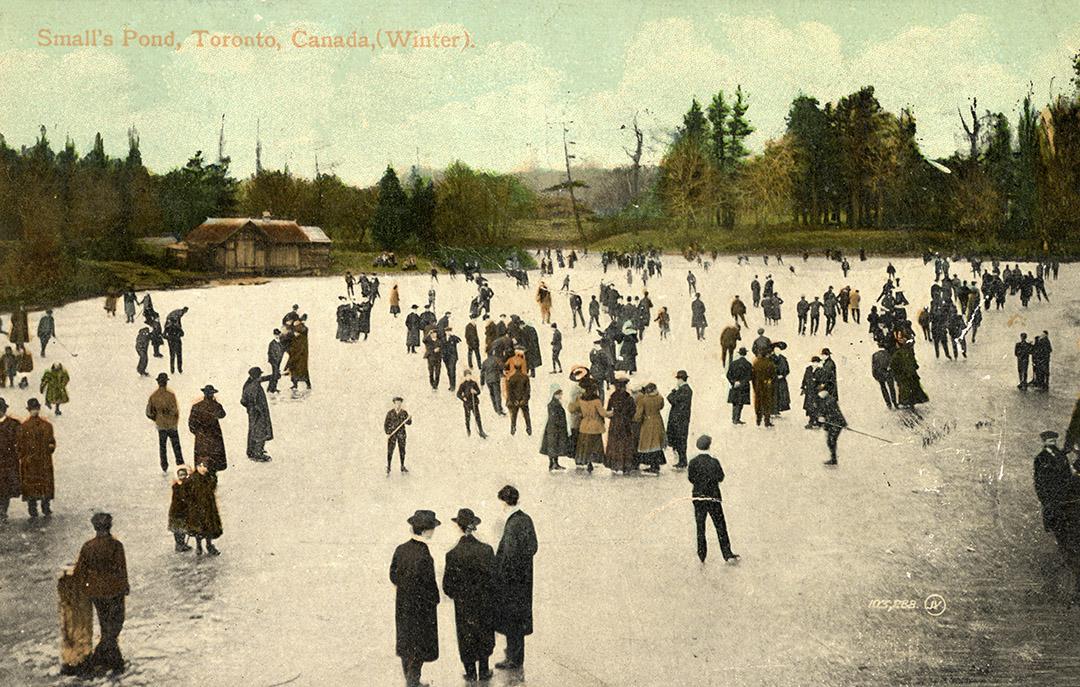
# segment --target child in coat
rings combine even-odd
[[[196,457],[196,471],[187,480],[188,493],[186,523],[187,532],[196,537],[196,553],[201,555],[203,551],[202,542],[206,539],[206,553],[213,556],[219,555],[219,550],[213,546],[212,540],[222,537],[222,527],[216,501],[217,476],[209,470],[209,458],[204,456]]]
[[[176,477],[172,483],[172,493],[168,516],[168,529],[173,533],[175,542],[175,552],[181,552],[190,551],[192,547],[187,544],[187,520],[189,491],[188,484],[188,467],[180,464],[176,469]]]

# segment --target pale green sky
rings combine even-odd
[[[217,121],[226,113],[226,149],[240,175],[252,171],[256,118],[261,120],[265,165],[312,174],[315,156],[350,182],[369,183],[389,161],[402,169],[415,162],[440,167],[457,158],[499,171],[560,164],[559,121],[570,118],[581,161],[608,165],[625,162],[619,128],[636,111],[657,137],[676,124],[694,94],[703,99],[741,83],[750,98],[755,147],[782,133],[788,104],[800,90],[829,101],[871,83],[887,108],[913,107],[924,150],[943,156],[958,146],[957,106],[976,94],[982,107],[1012,112],[1031,82],[1039,103],[1068,86],[1070,55],[1080,49],[1080,2],[648,2],[409,2],[353,7],[341,2],[268,0],[137,2],[54,2],[7,0],[0,9],[0,131],[13,146],[31,142],[43,122],[57,142],[69,134],[83,151],[100,129],[111,153],[124,152],[126,127],[134,123],[141,133],[144,161],[158,171],[180,164],[197,149],[216,151]],[[460,50],[366,49],[295,49],[289,39],[297,29],[311,33],[376,35],[377,29],[469,33],[477,47]],[[183,49],[103,47],[74,49],[39,45],[39,29],[57,34],[99,29],[121,42],[125,26],[143,33],[174,32]],[[226,33],[274,35],[282,50],[196,48],[190,33],[197,29]]]

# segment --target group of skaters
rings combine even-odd
[[[590,472],[599,464],[619,475],[659,473],[669,447],[692,484],[699,558],[706,560],[705,523],[712,517],[725,561],[735,561],[718,492],[724,469],[708,453],[712,440],[703,434],[695,443],[701,454],[688,461],[687,448],[693,393],[686,370],[678,370],[664,393],[651,379],[635,383],[637,348],[652,322],[660,323],[661,339],[669,327],[643,288],[641,297],[624,297],[612,283],[600,282],[598,293],[590,296],[587,321],[579,293],[569,291],[573,328],[598,329],[587,365],[570,365],[568,390],[560,384],[549,385],[540,449],[552,472],[565,469],[559,460],[572,457],[576,468]],[[415,304],[405,321],[407,351],[417,354],[423,345],[429,383],[438,390],[445,368],[448,389],[463,406],[466,430],[487,437],[481,422],[481,395],[486,389],[495,414],[509,417],[511,435],[522,417],[526,433],[532,435],[531,388],[543,363],[538,329],[518,314],[490,316],[494,290],[478,273],[463,340],[455,334],[449,309],[437,317],[432,298],[422,310]],[[495,631],[507,634],[507,659],[495,667],[517,670],[524,665],[524,636],[531,632],[532,559],[537,547],[531,520],[517,509],[518,491],[508,486],[498,493],[510,514],[497,553],[474,537],[480,518],[465,508],[454,519],[463,536],[448,555],[442,591],[455,601],[460,655],[468,681],[488,678]],[[228,468],[220,424],[226,413],[210,384],[188,413],[188,428],[195,441],[193,469],[184,461],[179,438],[180,409],[163,371],[145,412],[157,429],[161,469],[169,473],[167,447],[172,444],[174,462],[167,521],[176,553],[192,551],[188,539],[194,537],[196,554],[219,555],[215,542],[224,533],[216,499],[218,473]],[[744,424],[741,410],[753,400],[756,424],[766,428],[791,407],[785,342],[770,340],[762,326],[749,349],[738,346],[748,307],[759,309],[768,325],[779,324],[781,300],[769,275],[760,290],[751,282],[749,304],[736,297],[721,340],[733,424]],[[419,684],[421,665],[438,657],[436,606],[440,598],[427,541],[439,523],[432,511],[418,511],[409,521],[414,537],[395,552],[390,574],[397,589],[397,649],[408,684]],[[928,400],[919,378],[910,306],[893,268],[866,320],[878,348],[870,370],[889,408],[911,408]],[[32,517],[51,514],[53,434],[36,398],[27,402],[28,417],[23,423],[7,415],[7,403],[0,398],[0,477],[5,517],[8,499],[22,495]],[[306,317],[294,304],[268,346],[269,373],[251,367],[240,400],[249,417],[248,458],[266,462],[265,442],[273,438],[266,392],[274,393],[283,371],[308,386]],[[111,580],[92,592],[103,633],[88,666],[122,668],[116,638],[123,623],[123,600],[128,591],[122,545],[111,537],[111,515],[98,513],[92,523],[97,534],[84,548],[73,574],[80,579]],[[1080,494],[1080,461],[1070,466],[1054,443],[1057,434],[1045,433],[1046,447],[1036,462],[1036,483],[1047,526],[1080,573],[1080,512],[1072,513]],[[800,386],[808,429],[824,429],[830,465],[836,465],[838,437],[848,425],[839,407],[836,364],[828,347],[807,363]],[[934,341],[939,317],[952,345],[978,330],[985,292],[951,276],[943,259],[930,294],[928,338]],[[797,305],[799,335],[817,334],[820,308],[826,316],[826,336],[840,321],[860,323],[860,291],[846,286]],[[142,305],[145,322],[138,335],[153,345],[155,329],[170,346],[170,373],[182,375],[183,308],[170,312],[163,327],[148,294],[139,300],[129,288],[123,295],[128,322],[134,322],[134,305]],[[358,303],[348,274],[346,301],[338,309],[338,340],[356,341],[378,295],[378,278],[363,283]],[[401,397],[395,397],[384,421],[388,474],[395,451],[405,473],[406,429],[413,421]],[[658,252],[604,254],[603,263],[638,272],[643,283],[663,270]],[[551,330],[552,374],[561,373],[561,330],[551,321],[551,292],[542,281],[537,292],[541,328]],[[702,339],[707,325],[695,275],[688,273],[693,328]],[[1080,403],[1066,439],[1066,450],[1077,450],[1080,439]],[[12,343],[24,349],[28,326],[12,324]],[[1034,385],[1048,384],[1048,358],[1037,363]],[[400,298],[395,284],[389,298],[391,315],[400,314]],[[572,266],[577,258],[556,252],[555,262]],[[459,367],[458,346],[465,343],[467,364]],[[996,263],[982,283],[997,284]],[[956,317],[962,318],[962,332],[949,329]],[[144,345],[138,372],[147,375]],[[1017,283],[1016,268],[1001,283]],[[56,337],[49,312],[48,337]],[[1015,291],[1023,297],[1023,278]],[[1039,276],[1057,272],[1047,266]]]

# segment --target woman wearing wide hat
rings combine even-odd
[[[437,617],[437,606],[441,597],[436,582],[433,560],[426,542],[431,539],[434,529],[441,524],[432,510],[417,510],[407,521],[413,530],[411,539],[398,547],[394,552],[389,572],[390,580],[396,587],[396,653],[400,657],[407,687],[419,687],[423,663],[437,660],[439,655]]]

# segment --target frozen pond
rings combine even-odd
[[[394,592],[387,575],[392,550],[409,536],[405,520],[416,508],[434,509],[444,523],[430,543],[440,581],[444,554],[458,539],[450,516],[468,506],[484,519],[479,536],[493,544],[500,485],[514,483],[537,527],[535,634],[528,639],[527,686],[642,685],[1079,684],[1077,612],[1065,608],[1072,582],[1042,526],[1031,477],[1039,430],[1065,428],[1077,393],[1080,273],[1070,264],[1048,286],[1053,304],[1035,302],[1025,311],[1013,296],[1003,312],[989,311],[966,361],[936,360],[929,342],[916,345],[924,387],[931,397],[917,426],[885,408],[869,368],[874,345],[864,325],[840,322],[831,337],[798,337],[793,304],[800,297],[849,284],[862,291],[864,318],[885,277],[885,260],[856,261],[846,281],[835,262],[789,258],[796,270],[723,258],[708,271],[693,267],[710,314],[707,341],[697,342],[691,329],[684,259],[668,255],[663,278],[647,284],[652,300],[672,313],[672,338],[661,343],[652,324],[640,348],[638,381],[653,380],[666,395],[677,369],[686,368],[695,392],[691,437],[708,432],[726,472],[724,503],[739,566],[723,566],[711,534],[709,563],[698,564],[686,474],[665,467],[660,477],[616,477],[605,470],[549,474],[538,448],[550,383],[570,384],[542,367],[531,389],[535,436],[509,436],[508,419],[495,417],[485,396],[481,408],[489,440],[465,437],[461,405],[447,390],[431,391],[422,358],[405,354],[404,319],[390,318],[386,297],[396,280],[404,309],[427,300],[428,276],[384,277],[368,341],[348,345],[334,340],[340,278],[313,278],[152,294],[160,313],[186,305],[185,372],[170,383],[181,402],[183,451],[192,458],[186,411],[207,382],[221,390],[229,465],[217,491],[225,530],[219,559],[176,553],[166,523],[170,489],[158,466],[156,433],[143,408],[167,359],[151,359],[150,378],[135,375],[134,326],[105,317],[100,300],[72,304],[56,311],[59,338],[77,357],[54,344],[31,377],[34,392],[45,363],[60,359],[70,369],[72,402],[54,422],[57,435],[55,516],[29,522],[22,503],[11,503],[11,521],[0,525],[0,685],[65,685],[58,675],[57,572],[92,534],[87,519],[96,508],[113,512],[115,535],[125,544],[132,587],[121,645],[132,667],[117,685],[254,685],[401,685],[394,649]],[[731,425],[718,341],[733,293],[749,301],[749,281],[770,272],[785,302],[782,323],[767,333],[789,343],[793,408],[771,429]],[[312,393],[273,399],[273,463],[256,465],[244,457],[246,418],[238,397],[249,366],[264,365],[269,334],[294,302],[309,314]],[[840,437],[840,469],[826,470],[824,434],[805,430],[797,386],[807,359],[827,344],[838,364],[840,405],[852,426],[896,441],[890,445],[849,433]],[[1019,331],[1049,331],[1055,348],[1050,394],[1017,391],[1012,347]],[[385,474],[383,421],[391,396],[401,394],[415,419],[408,436],[410,475]],[[423,669],[425,680],[439,687],[462,684],[451,601],[444,598],[439,608],[441,659]],[[527,291],[496,275],[493,314],[517,312],[537,327],[547,364],[550,336],[539,324],[535,273]],[[441,274],[436,311],[453,310],[455,331],[462,336],[474,284]],[[556,293],[554,319],[564,331],[563,367],[586,360],[593,337],[571,328],[566,298]],[[919,260],[896,260],[913,313],[927,301],[934,270]],[[602,276],[592,256],[572,272],[572,284],[589,298]],[[941,594],[948,607],[936,618],[922,609],[928,595]],[[914,610],[872,608],[874,599],[918,601]],[[0,391],[20,418],[29,391]],[[610,273],[622,294],[641,295],[639,280],[628,290],[624,273]],[[760,310],[750,311],[751,329],[763,323]],[[547,281],[554,291],[563,281],[559,270]]]

